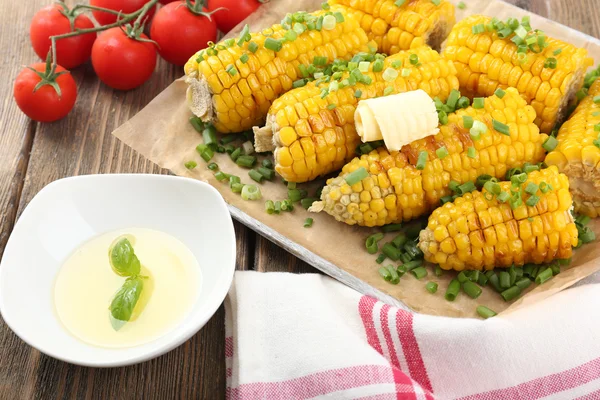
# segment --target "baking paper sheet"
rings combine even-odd
[[[411,276],[404,276],[398,285],[392,285],[382,280],[377,271],[380,266],[375,263],[375,257],[365,251],[364,239],[372,233],[372,229],[341,224],[325,213],[310,214],[298,205],[292,213],[269,215],[264,210],[264,199],[280,200],[287,197],[287,188],[279,181],[262,184],[263,201],[244,201],[224,183],[218,182],[194,149],[203,140],[187,121],[191,114],[185,103],[185,92],[187,85],[179,79],[167,88],[134,117],[116,130],[114,135],[147,158],[177,175],[202,180],[216,187],[229,205],[235,217],[318,268],[360,291],[423,313],[459,317],[476,317],[475,306],[482,304],[498,312],[513,310],[541,300],[568,287],[600,270],[600,247],[597,243],[589,244],[576,251],[571,267],[541,286],[531,285],[533,289],[512,305],[503,301],[495,291],[488,287],[478,299],[473,300],[462,294],[455,302],[444,301],[445,288],[455,274],[449,272],[438,278],[430,271],[426,278],[418,280]],[[549,35],[588,49],[596,62],[600,61],[600,41],[584,34],[500,1],[469,0],[465,10],[457,10],[457,21],[467,15],[479,13],[503,19],[530,15],[532,27],[545,31]],[[253,31],[265,28],[280,21],[286,13],[301,10],[311,11],[319,8],[322,0],[275,0],[262,6],[244,22],[249,24]],[[243,182],[252,183],[245,170],[235,165],[226,154],[216,154],[214,160],[222,171],[240,176]],[[439,282],[439,290],[434,296],[425,291],[425,284],[429,281]],[[184,167],[184,162],[196,159],[198,167],[190,171]],[[311,195],[322,181],[300,186],[307,189]],[[303,228],[303,221],[309,216],[315,220],[311,229]],[[600,220],[591,225],[595,231],[600,233]],[[393,238],[392,232],[384,241]]]

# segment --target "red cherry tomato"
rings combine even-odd
[[[149,0],[90,0],[90,5],[122,12],[124,14],[135,12],[144,6]],[[92,13],[97,22],[102,25],[106,25],[114,23],[118,19],[116,15],[101,11],[94,11]],[[156,6],[153,6],[148,12],[144,21],[151,19],[155,11]]]
[[[96,73],[101,80],[110,87],[121,90],[128,90],[139,86],[149,79],[155,69],[157,56],[154,43],[140,41],[129,37],[120,28],[116,27],[103,32],[97,38],[92,49],[92,64]],[[146,35],[140,34],[139,38],[148,39]]]
[[[186,7],[185,2],[180,1],[169,4],[161,8],[156,14],[151,26],[150,37],[159,44],[158,50],[159,54],[166,60],[171,63],[178,65],[184,65],[193,54],[206,47],[208,41],[216,41],[217,35],[217,27],[214,19],[210,19],[206,16],[195,14]]]
[[[43,8],[36,13],[33,18],[30,27],[30,39],[35,52],[41,59],[45,60],[51,47],[51,43],[50,36],[67,33],[72,31],[69,18],[63,14],[64,8],[59,5],[50,5]],[[96,38],[96,33],[89,33],[84,35],[61,39],[56,42],[57,60],[58,64],[62,65],[68,69],[74,68],[82,64],[88,60],[91,54],[91,50],[93,43]],[[86,15],[78,15],[74,20],[74,27],[77,29],[87,29],[95,27],[92,22]]]
[[[60,89],[60,97],[55,88],[50,85],[44,85],[35,90],[41,80],[40,76],[29,68],[25,68],[20,72],[15,81],[13,92],[14,97],[19,108],[31,119],[41,122],[50,122],[58,120],[66,116],[71,110],[75,103],[77,95],[77,86],[71,74],[62,67],[57,65],[56,74],[65,71],[67,72],[55,78],[56,83]],[[42,73],[46,71],[46,63],[36,63],[29,66],[35,70]]]
[[[208,0],[208,9],[212,11],[220,7],[227,9],[225,10],[220,10],[214,13],[212,17],[216,20],[218,28],[224,33],[228,32],[245,19],[259,7],[261,3],[256,0]]]

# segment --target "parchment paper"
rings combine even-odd
[[[532,304],[572,285],[600,269],[600,247],[597,243],[589,244],[576,251],[571,267],[541,286],[532,285],[528,293],[510,306],[490,287],[475,301],[462,294],[455,302],[446,302],[443,297],[447,284],[455,274],[447,273],[438,279],[430,272],[426,278],[418,280],[411,276],[404,276],[398,285],[391,285],[380,278],[374,256],[367,253],[364,244],[365,238],[372,233],[372,229],[346,226],[324,213],[310,214],[298,205],[292,213],[269,215],[264,210],[264,199],[280,200],[287,197],[287,188],[279,181],[262,184],[263,201],[243,201],[239,195],[232,193],[227,184],[218,182],[194,149],[203,140],[187,121],[191,114],[185,103],[186,84],[180,80],[174,82],[133,118],[112,133],[129,146],[160,166],[169,169],[175,174],[205,181],[217,188],[240,220],[279,243],[288,243],[284,246],[308,261],[315,259],[314,265],[362,292],[385,298],[382,293],[391,296],[415,311],[429,314],[459,317],[476,317],[475,308],[481,303],[497,311],[512,310]],[[466,0],[467,10],[457,10],[458,21],[467,15],[479,13],[500,18],[531,15],[531,26],[544,30],[547,34],[587,48],[596,61],[600,61],[600,40],[591,37],[500,1]],[[281,20],[285,13],[300,10],[310,11],[319,8],[321,0],[275,0],[263,6],[246,21],[253,30],[265,28]],[[224,172],[236,174],[246,183],[252,183],[245,170],[235,165],[226,154],[216,154],[214,160]],[[439,290],[434,296],[425,291],[426,281],[439,282]],[[198,167],[190,171],[184,167],[184,161],[197,160]],[[303,220],[309,216],[315,220],[311,229],[303,228]],[[312,193],[322,182],[302,185]],[[600,220],[591,225],[600,234]],[[384,242],[393,238],[393,233],[384,238]]]

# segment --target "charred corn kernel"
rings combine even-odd
[[[538,185],[543,181],[551,185],[552,190],[539,194],[540,199],[536,206],[529,207],[536,216],[522,218],[516,215],[517,210],[525,207],[520,207],[513,211],[511,219],[486,228],[482,226],[470,226],[469,235],[458,234],[454,236],[445,237],[439,233],[449,226],[446,220],[440,219],[440,209],[449,212],[464,213],[464,209],[458,199],[452,203],[448,203],[432,213],[429,219],[427,228],[421,232],[419,246],[423,252],[427,261],[439,263],[443,269],[470,270],[479,270],[495,267],[507,268],[514,264],[519,265],[526,263],[546,263],[556,259],[570,258],[572,254],[572,247],[577,245],[577,229],[570,211],[572,201],[569,191],[569,183],[565,175],[561,174],[555,165],[546,169],[531,172],[522,187],[530,183]],[[486,197],[485,190],[472,192],[470,202],[484,202],[487,206],[487,210],[476,211],[476,216],[481,220],[488,217],[481,217],[493,208],[499,208],[500,204],[495,197]],[[563,198],[558,208],[554,211],[541,211],[546,209],[545,202],[553,195]],[[506,230],[507,224],[518,227],[513,236],[507,237]],[[511,182],[503,182],[499,184],[503,191],[511,191]],[[550,226],[549,232],[543,229],[543,220]],[[470,252],[474,257],[465,257],[460,254]],[[435,225],[435,229],[430,228]]]
[[[327,181],[318,210],[323,210],[344,223],[371,226],[402,222],[421,216],[438,207],[441,197],[452,194],[448,186],[452,179],[461,184],[475,180],[478,175],[487,174],[502,179],[508,169],[522,166],[526,162],[536,163],[543,160],[546,152],[542,146],[547,136],[539,133],[539,129],[534,123],[536,114],[514,88],[507,88],[502,99],[494,95],[484,100],[484,108],[475,109],[471,107],[449,114],[447,125],[441,125],[439,133],[404,146],[401,152],[390,152],[382,147],[360,157],[356,157],[344,166],[340,175]],[[449,203],[435,210],[429,226],[440,243],[447,237],[453,238],[458,249],[468,237],[485,245],[486,239],[481,230],[501,224],[508,225],[504,230],[515,229],[518,236],[518,227],[509,227],[510,221],[514,220],[513,211],[507,204],[496,204],[492,206],[481,196],[475,197],[468,193],[455,200],[455,206]],[[330,193],[338,192],[345,183],[344,177],[362,166],[370,173],[362,182],[365,190],[369,187],[367,194],[363,190],[358,198],[360,212],[350,214],[345,206],[341,206],[339,201],[331,197]],[[369,220],[364,217],[354,218],[372,207],[370,201],[381,197],[395,206],[383,220]],[[519,109],[523,110],[523,119],[509,125],[509,136],[494,130],[491,115],[504,116],[508,113],[516,113]],[[487,132],[480,135],[478,141],[472,138],[468,129],[464,129],[463,116],[468,116],[485,124]],[[551,209],[551,205],[566,202],[568,198],[558,199],[559,192],[550,192],[537,204],[537,210]],[[501,145],[510,156],[502,162],[498,157],[484,166],[480,154],[495,154]],[[422,151],[428,152],[428,160],[422,170],[416,168],[418,157]],[[436,151],[443,143],[449,154],[441,160],[437,158]],[[527,207],[515,211],[524,220],[530,216]],[[465,155],[471,146],[477,149],[477,156],[472,160]],[[380,177],[383,173],[390,181],[389,187],[382,187]],[[460,234],[464,235],[460,244],[454,239]],[[530,148],[529,152],[515,150],[519,148]],[[504,238],[494,234],[496,242]],[[494,235],[489,231],[488,236]]]
[[[442,42],[447,36],[455,22],[455,10],[453,4],[446,0],[442,0],[437,4],[430,0],[416,0],[406,1],[401,6],[396,5],[396,0],[330,0],[331,10],[335,11],[339,10],[359,22],[361,27],[365,30],[370,40],[376,42],[381,51],[387,54],[394,54],[400,51],[427,45],[435,49],[439,49]]]
[[[560,171],[568,176],[576,212],[595,218],[600,214],[600,105],[595,103],[593,99],[600,94],[600,80],[598,80],[589,88],[589,94],[583,99],[570,117],[561,127],[557,136],[558,144],[554,150],[548,153],[545,162],[549,165],[556,165]]]
[[[450,33],[444,49],[444,57],[453,61],[459,73],[461,89],[473,96],[489,96],[498,88],[517,87],[527,102],[535,108],[538,117],[536,121],[542,133],[549,133],[557,123],[561,123],[566,116],[568,105],[574,98],[582,84],[586,69],[593,63],[586,50],[552,38],[547,38],[548,47],[539,53],[528,51],[524,60],[520,61],[517,55],[517,45],[511,41],[512,37],[500,38],[495,30],[474,34],[472,28],[480,24],[487,25],[491,19],[485,16],[473,15],[459,22]],[[551,56],[558,61],[555,69],[544,67],[545,60]],[[556,49],[562,49],[559,55],[552,54]]]
[[[281,48],[277,53],[265,47],[266,39],[281,40],[287,31],[279,23],[262,32],[251,34],[251,40],[239,46],[235,43],[229,47],[222,41],[210,54],[206,49],[200,51],[190,58],[184,68],[188,85],[188,103],[193,113],[206,122],[212,122],[221,133],[239,132],[250,129],[263,122],[269,108],[275,98],[292,87],[292,83],[298,79],[301,73],[298,66],[311,64],[315,56],[325,56],[330,63],[335,59],[349,59],[357,53],[369,51],[367,35],[356,20],[344,14],[345,10],[339,10],[344,16],[344,21],[337,23],[332,30],[306,30],[293,41],[283,41]],[[227,67],[232,65],[237,73],[231,74]],[[255,53],[248,48],[253,45],[259,46]],[[313,15],[322,16],[325,10],[314,12]],[[226,92],[230,93],[228,101],[221,95]],[[242,102],[246,106],[240,114],[239,107]],[[225,46],[219,50],[219,45]],[[244,64],[242,57],[247,60]]]
[[[355,148],[360,142],[354,123],[354,113],[359,100],[354,96],[355,90],[361,90],[363,99],[382,96],[387,87],[391,87],[394,94],[418,89],[423,81],[435,82],[428,95],[446,100],[451,90],[459,87],[453,63],[443,60],[437,52],[428,47],[421,47],[413,50],[400,52],[385,59],[383,69],[378,72],[372,72],[373,64],[365,75],[370,77],[372,82],[368,84],[360,83],[342,88],[323,97],[322,89],[328,87],[326,83],[319,85],[312,82],[301,88],[294,89],[279,97],[270,108],[266,126],[255,131],[255,140],[257,151],[273,150],[277,172],[286,180],[292,182],[302,182],[311,180],[339,169],[354,156]],[[290,141],[296,137],[310,138],[314,144],[317,162],[305,175],[299,176],[281,168],[286,166],[288,150],[294,144]],[[399,75],[392,81],[386,81],[383,76],[385,70],[398,60],[413,72],[407,78]],[[387,189],[397,178],[392,175],[384,174],[379,176],[372,170],[374,182],[383,189]],[[409,59],[414,53],[421,63],[417,66],[410,64]],[[388,163],[394,163],[393,158],[382,160],[384,168],[389,169]],[[332,111],[327,106],[333,103],[337,105]],[[345,73],[341,79],[347,78],[349,73]],[[290,118],[293,109],[295,115]],[[295,130],[295,136],[290,132]]]

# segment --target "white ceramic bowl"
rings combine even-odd
[[[235,236],[232,221],[225,203],[219,193],[209,185],[192,179],[161,175],[126,174],[122,175],[94,175],[73,177],[56,181],[43,188],[29,204],[17,222],[7,245],[0,266],[0,311],[5,322],[20,338],[43,353],[61,360],[85,366],[106,367],[127,365],[147,360],[167,352],[181,344],[197,332],[210,319],[224,299],[232,282],[235,265]],[[156,229],[176,237],[191,250],[199,262],[202,279],[198,300],[184,320],[165,335],[152,342],[132,348],[112,349],[90,346],[70,335],[56,318],[52,293],[56,275],[61,265],[76,248],[93,237],[105,232],[128,227],[136,227]]]

